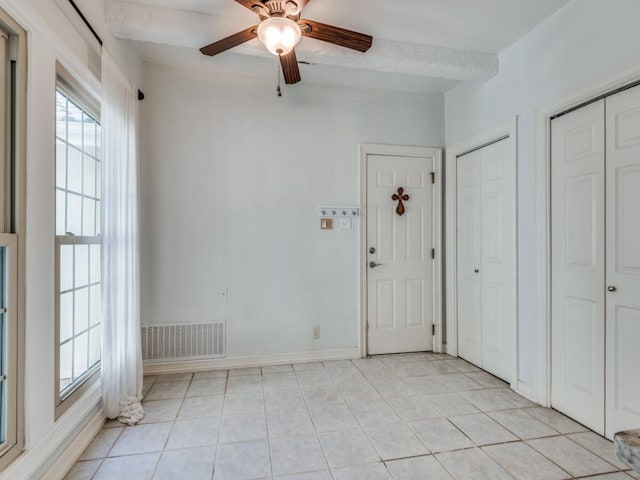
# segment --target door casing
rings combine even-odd
[[[360,203],[362,207],[362,218],[360,230],[360,249],[359,253],[360,263],[360,342],[361,355],[364,359],[368,354],[367,315],[367,264],[368,260],[367,247],[367,187],[368,155],[378,155],[402,157],[432,157],[434,161],[435,184],[433,190],[433,248],[435,248],[435,258],[432,263],[433,287],[433,322],[435,326],[435,334],[433,340],[433,352],[442,353],[443,338],[442,334],[443,300],[442,289],[443,285],[442,270],[442,149],[433,147],[422,147],[376,144],[361,144],[359,148],[360,152]]]

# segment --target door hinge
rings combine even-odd
[[[436,334],[436,325],[434,324],[432,324],[432,335],[435,336]]]
[[[430,176],[431,175],[432,184],[435,184],[435,172],[431,172]]]
[[[431,253],[431,258],[434,259],[436,258],[436,252],[434,248],[432,248]]]

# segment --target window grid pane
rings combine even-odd
[[[56,97],[56,233],[61,240],[58,244],[59,309],[58,314],[60,371],[59,376],[61,397],[73,390],[100,361],[100,302],[100,199],[101,163],[99,159],[101,144],[99,122],[59,90]]]

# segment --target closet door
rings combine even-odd
[[[512,365],[512,342],[515,325],[515,248],[513,242],[515,231],[515,206],[512,195],[515,182],[514,167],[510,159],[510,139],[505,139],[457,159],[458,275],[458,350],[461,357],[507,381],[511,381]]]
[[[605,102],[602,100],[552,121],[552,197],[551,201],[552,219],[552,342],[552,406],[601,434],[604,434],[605,324],[605,203]]]
[[[640,427],[640,235],[640,86],[607,98],[607,144],[606,161],[607,195],[606,201],[607,229],[607,285],[606,346],[606,426],[607,436],[611,438],[617,431]]]
[[[481,243],[482,193],[481,189],[482,169],[481,152],[477,151],[457,158],[457,209],[458,231],[457,239],[458,261],[458,352],[461,357],[478,366],[482,366],[482,277],[480,269],[482,261],[482,247]]]
[[[515,228],[515,206],[510,194],[511,190],[510,181],[515,181],[515,175],[511,175],[510,148],[510,139],[505,139],[480,150],[482,169],[482,208],[481,230],[482,234],[482,259],[480,270],[482,285],[482,368],[503,379],[509,381],[511,377],[512,361],[512,333],[515,323],[515,255],[512,236]]]

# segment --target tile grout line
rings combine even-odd
[[[267,444],[267,448],[269,463],[269,469],[271,473],[271,478],[274,478],[273,464],[272,455],[271,444],[269,432],[269,428],[267,415],[266,402],[266,398],[264,390],[264,375],[263,368],[259,366],[260,376],[260,390],[262,394],[263,413],[265,425],[266,440]]]
[[[230,371],[226,370],[224,385],[222,396],[222,402],[219,416],[218,425],[218,430],[216,438],[214,458],[213,459],[213,466],[210,477],[210,480],[214,479],[216,468],[216,464],[218,456],[220,444],[220,438],[222,427],[222,421],[223,419],[225,402],[227,397],[227,389],[229,378],[229,372]]]
[[[447,471],[452,474],[440,461],[437,456],[445,453],[477,449],[485,455],[501,469],[511,475],[509,470],[484,449],[493,446],[515,444],[522,444],[530,448],[538,455],[562,471],[567,471],[533,446],[530,442],[565,437],[576,447],[588,453],[613,469],[604,473],[612,473],[619,472],[626,476],[627,469],[623,470],[609,462],[594,449],[582,445],[568,435],[594,432],[588,430],[564,433],[558,432],[551,422],[538,418],[529,411],[535,408],[542,408],[534,404],[521,406],[517,398],[512,399],[508,394],[513,393],[507,387],[487,386],[471,378],[466,374],[477,373],[490,373],[481,371],[462,371],[458,366],[450,365],[457,372],[442,373],[438,372],[404,377],[398,374],[398,369],[404,366],[426,362],[445,362],[449,361],[446,356],[427,360],[422,357],[405,357],[406,361],[397,360],[392,355],[384,359],[376,358],[382,361],[382,365],[370,369],[361,368],[366,364],[349,361],[346,367],[340,366],[333,368],[325,366],[325,362],[320,362],[321,368],[311,370],[307,372],[324,372],[330,382],[331,388],[335,390],[349,412],[354,418],[361,431],[379,458],[375,463],[383,463],[389,474],[388,462],[431,456]],[[409,430],[426,449],[430,454],[402,457],[384,460],[375,446],[360,419],[355,413],[351,403],[357,403],[359,396],[362,392],[354,391],[354,396],[349,402],[343,388],[349,385],[351,371],[358,373],[357,381],[363,380],[363,385],[371,388],[381,397],[382,403],[398,416],[399,424],[406,426]],[[410,424],[389,401],[394,398],[406,397],[421,397],[427,405],[442,416],[436,418],[441,418],[445,420],[470,441],[473,446],[464,448],[441,452],[432,452],[417,434]],[[415,391],[413,385],[407,379],[437,377],[446,381],[446,376],[460,374],[469,380],[478,384],[479,389],[459,390],[454,386],[460,382],[453,382],[454,387],[443,385],[446,390],[440,394],[455,395],[480,411],[476,413],[466,413],[449,416],[444,415],[442,411],[429,400],[428,395],[434,396],[441,393],[427,393]],[[450,419],[478,414],[482,415],[517,438],[510,441],[479,445]],[[539,422],[557,433],[553,435],[523,439],[509,428],[491,415],[500,412],[516,412],[521,411],[533,420]],[[319,444],[331,477],[335,478],[324,447],[321,441],[317,423],[311,412],[311,406],[302,386],[300,374],[308,370],[297,371],[293,364],[286,364],[292,368],[297,388],[303,400],[306,412],[311,422],[315,439]],[[513,404],[510,408],[485,411],[460,394],[467,392],[484,392],[491,397],[491,391],[498,391],[496,399]],[[402,395],[398,397],[385,397],[375,385],[388,379],[399,380],[413,391],[416,395]],[[260,379],[261,397],[263,404],[262,409],[265,421],[266,437],[269,457],[271,476],[275,475],[273,463],[266,394],[264,382],[265,374],[264,370],[260,367]],[[189,389],[195,380],[195,374],[192,373],[185,392],[180,399],[178,411],[171,422],[171,427],[161,449],[153,471],[154,477],[158,472],[158,468],[178,419],[180,413],[188,396]],[[228,393],[228,385],[230,374],[227,369],[225,377],[225,383],[222,396],[221,409],[219,415],[212,478],[215,474],[216,461],[218,457],[223,415]],[[103,458],[98,458],[99,463],[91,478],[95,478],[107,459],[117,457],[109,457],[116,444],[128,427],[123,427],[116,437]],[[155,384],[162,383],[157,381],[160,376],[156,376],[149,386],[147,394]],[[328,433],[346,431],[342,428],[321,433]],[[276,382],[276,391],[286,388],[286,385],[279,387]],[[552,410],[564,418],[569,418],[561,413]],[[344,466],[365,465],[372,462]],[[330,384],[322,384],[318,387],[328,387]],[[592,478],[592,475],[579,478]],[[449,384],[457,379],[451,378]],[[567,472],[571,478],[575,478],[571,474]],[[120,456],[130,456],[125,453]],[[390,363],[384,362],[388,358]],[[308,386],[313,387],[312,383]],[[104,426],[101,431],[105,430]]]
[[[193,381],[194,375],[192,372],[186,389],[180,401],[180,405],[177,412],[175,417],[171,423],[171,428],[170,428],[162,448],[154,469],[151,476],[152,480],[155,476],[161,460],[164,454],[165,450],[176,424],[178,415],[181,410],[190,387]],[[153,383],[155,384],[157,382],[157,378]]]
[[[320,432],[318,432],[315,420],[314,419],[309,405],[303,389],[298,377],[298,374],[292,364],[292,367],[296,381],[296,382],[305,406],[305,410],[309,416],[313,429],[315,437],[321,450],[328,471],[331,478],[335,480],[335,478],[331,469],[326,452],[322,443],[320,439]],[[324,372],[325,369],[324,364],[321,361],[322,368]]]

